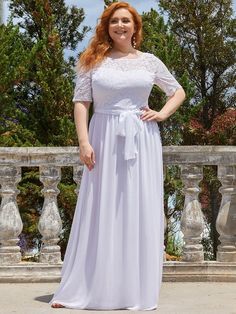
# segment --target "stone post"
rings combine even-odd
[[[56,185],[60,182],[61,174],[61,168],[57,166],[40,166],[40,180],[44,185],[42,192],[44,196],[44,202],[41,216],[39,221],[38,228],[43,237],[42,238],[42,248],[40,254],[39,261],[43,263],[56,264],[61,262],[61,253],[60,246],[57,245],[62,228],[62,222],[60,217],[58,208],[57,203],[57,196],[60,192]]]
[[[83,171],[84,167],[83,165],[77,165],[79,166],[74,166],[73,169],[73,180],[76,182],[77,186],[75,190],[75,192],[77,195],[78,197],[81,182],[82,178]]]
[[[1,193],[2,199],[0,209],[0,264],[13,264],[21,262],[21,257],[20,248],[17,244],[19,240],[18,236],[19,236],[23,229],[23,225],[17,204],[16,199],[17,194],[19,194],[19,191],[16,187],[18,183],[21,179],[21,168],[12,166],[0,166],[0,175]]]
[[[217,231],[220,235],[220,245],[218,245],[217,261],[224,262],[236,262],[236,166],[228,166],[218,165],[218,177],[222,184],[219,190],[222,195],[222,198],[219,212],[217,218],[216,223],[216,227]]]
[[[200,243],[201,239],[201,235],[204,229],[204,221],[200,203],[198,200],[198,196],[200,189],[198,183],[203,179],[202,166],[194,165],[181,165],[181,177],[184,183],[183,193],[185,194],[185,199],[184,208],[181,219],[181,231],[183,232],[184,238],[183,236],[184,243],[182,260],[188,262],[199,262],[204,261],[203,247]]]

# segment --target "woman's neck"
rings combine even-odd
[[[111,54],[123,55],[132,54],[136,53],[136,49],[135,49],[131,46],[118,46],[114,45],[114,46],[110,51]]]

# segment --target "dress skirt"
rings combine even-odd
[[[115,309],[148,310],[157,308],[162,278],[164,243],[163,176],[162,144],[158,124],[153,121],[142,121],[142,129],[135,138],[136,152],[135,158],[125,160],[124,155],[125,137],[117,135],[117,130],[119,126],[119,116],[94,112],[89,127],[89,140],[95,152],[95,167],[90,171],[84,167],[79,194],[63,265],[61,282],[53,297],[49,303],[59,303],[69,308],[83,309],[111,310]]]

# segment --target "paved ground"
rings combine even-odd
[[[124,310],[108,311],[98,311],[63,309],[52,309],[48,303],[58,284],[54,283],[10,284],[0,284],[0,314],[48,314],[53,313],[59,314],[94,313],[98,312],[99,314],[103,313],[108,314],[112,313],[117,314],[151,313],[164,314],[236,314],[236,283],[168,283],[162,283],[159,306],[158,310],[152,311],[128,311]]]

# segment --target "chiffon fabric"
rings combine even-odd
[[[143,107],[148,107],[148,100],[153,84],[157,85],[170,97],[181,86],[159,58],[150,53],[140,53],[135,59],[106,57],[101,64],[86,72],[80,69],[78,73],[73,101],[92,101],[94,110],[89,126],[89,141],[95,152],[95,167],[90,171],[84,167],[81,185],[63,265],[61,282],[49,304],[59,303],[68,308],[81,309],[114,310],[118,309],[141,310],[157,309],[162,278],[164,239],[163,176],[162,145],[158,123],[154,121],[142,121],[139,116],[143,111]]]

